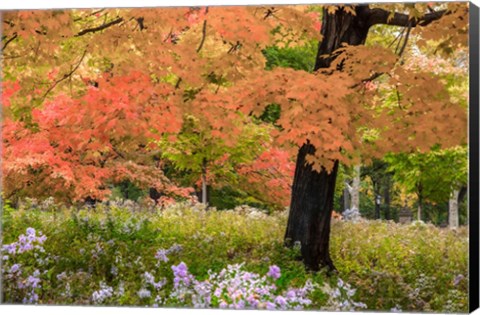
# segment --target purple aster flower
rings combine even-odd
[[[235,306],[236,309],[244,309],[245,307],[245,302],[242,300],[240,300]]]
[[[281,274],[279,266],[273,265],[271,267],[270,265],[269,272],[268,271],[267,276],[272,277],[270,278],[276,279],[280,278]]]
[[[267,302],[266,304],[266,308],[269,310],[274,310],[276,309],[276,305],[275,304],[271,302]]]
[[[295,290],[289,290],[286,295],[287,298],[290,299],[294,299],[296,298],[296,294]]]
[[[286,307],[284,306],[288,303],[287,302],[285,298],[281,296],[277,296],[275,300],[275,304],[276,303],[282,307]]]
[[[256,307],[259,303],[257,299],[256,299],[254,295],[250,295],[247,299],[247,301],[252,307]]]
[[[27,227],[26,234],[30,236],[31,235],[35,236],[36,232],[34,228],[29,227],[28,229]]]
[[[26,252],[31,250],[32,248],[33,250],[33,245],[30,243],[25,243],[27,244],[22,244],[20,247],[19,252]]]
[[[165,262],[169,262],[167,261],[169,260],[167,256],[168,252],[164,249],[161,249],[157,251],[155,257],[157,260]]]
[[[47,239],[46,235],[42,235],[42,236],[37,238],[37,241],[42,244]]]
[[[16,246],[17,244],[15,243],[11,243],[13,244],[8,244],[3,246],[3,250],[5,250],[9,253],[7,254],[15,254],[16,250]]]
[[[143,299],[143,298],[147,298],[151,297],[151,292],[148,290],[143,288],[137,292],[138,296]]]
[[[228,304],[224,301],[222,301],[219,305],[220,308],[224,309],[228,307]]]
[[[28,283],[30,287],[35,288],[37,288],[39,284],[40,280],[40,279],[34,276],[29,276],[27,280],[27,284]]]
[[[19,271],[20,269],[20,265],[18,264],[14,264],[10,269],[10,273],[15,273]]]

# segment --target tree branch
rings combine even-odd
[[[407,32],[402,46],[398,52],[398,56],[401,57],[407,45],[410,33],[412,27],[411,24],[412,20],[410,20],[409,23],[407,30]],[[400,44],[400,41],[399,42]]]
[[[85,29],[76,34],[75,37],[79,37],[84,35],[88,33],[92,33],[100,31],[109,27],[120,23],[124,21],[125,20],[121,17],[118,17],[118,18],[107,23],[101,25],[97,27]]]
[[[196,51],[198,54],[202,48],[205,41],[206,35],[207,20],[205,19],[203,23],[202,34],[201,42],[200,42],[199,46]],[[206,7],[205,15],[206,14],[208,13],[208,7]]]
[[[18,37],[17,33],[14,33],[14,35],[4,43],[3,48],[2,46],[2,50],[3,52],[8,45],[10,43]]]
[[[401,13],[394,13],[393,18],[389,19],[391,12],[379,8],[375,8],[370,10],[368,25],[371,26],[379,24],[384,24],[388,25],[397,26],[407,27],[411,20],[411,27],[421,26],[425,26],[429,24],[434,21],[439,20],[443,16],[450,13],[446,11],[448,10],[434,11],[425,15],[418,19],[414,19],[409,17],[409,15]]]
[[[44,94],[42,97],[42,101],[46,98],[49,93],[60,83],[68,78],[78,69],[84,58],[86,54],[87,50],[88,49],[85,49],[79,61],[75,66],[70,72],[63,75],[63,77],[54,82],[50,87]]]

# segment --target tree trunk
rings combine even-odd
[[[321,267],[326,266],[331,270],[335,269],[329,254],[329,240],[331,216],[333,205],[333,201],[338,165],[338,161],[335,162],[333,170],[329,173],[324,169],[319,173],[313,170],[311,164],[305,164],[305,159],[308,154],[313,154],[315,151],[315,147],[307,142],[299,150],[292,189],[292,196],[288,222],[285,237],[285,242],[287,246],[293,246],[296,242],[300,242],[302,258],[307,269],[314,271],[318,271]]]
[[[360,208],[359,204],[360,202],[359,194],[360,186],[360,165],[356,165],[354,168],[354,175],[352,184],[351,201],[351,209],[356,208],[358,211]]]
[[[423,200],[422,187],[420,184],[418,187],[417,195],[418,199],[417,216],[417,220],[422,220],[422,214]]]
[[[390,220],[390,182],[388,178],[384,187],[384,195],[385,213],[385,220]]]
[[[207,195],[207,181],[206,177],[207,167],[207,163],[206,159],[203,159],[202,170],[201,180],[202,182],[202,195],[201,202],[206,205],[208,204]]]
[[[459,190],[458,189],[454,189],[451,196],[449,200],[449,227],[453,229],[454,229],[458,228],[459,224],[458,205]]]
[[[344,207],[343,211],[350,209],[350,195],[349,190],[347,186],[348,183],[345,180],[345,187],[343,191],[344,201]]]
[[[333,170],[329,173],[323,168],[319,173],[312,169],[311,165],[305,165],[305,158],[307,154],[316,150],[308,141],[300,148],[297,156],[296,167],[292,188],[292,194],[289,215],[285,237],[285,245],[292,246],[296,241],[300,242],[302,258],[307,269],[315,271],[326,266],[329,270],[335,270],[329,251],[330,226],[337,172],[339,162],[335,160]],[[367,37],[369,27],[367,23],[369,10],[368,6],[355,6],[356,16],[351,15],[340,8],[333,14],[328,14],[327,10],[323,8],[322,28],[321,33],[323,39],[318,48],[315,70],[329,67],[331,62],[336,56],[332,53],[344,43],[351,45],[363,45]]]
[[[380,195],[380,182],[378,181],[373,181],[374,200],[375,208],[375,219],[381,219],[380,210],[380,199],[379,201]]]

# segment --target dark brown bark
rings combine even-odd
[[[307,269],[318,272],[323,266],[331,270],[335,270],[329,251],[330,227],[338,165],[339,161],[334,161],[334,168],[329,172],[323,168],[320,172],[313,170],[311,165],[305,163],[306,154],[313,154],[316,148],[307,141],[299,150],[296,163],[296,168],[292,188],[292,196],[289,215],[285,237],[285,244],[292,247],[296,242],[300,242],[302,259]],[[322,23],[322,31],[323,40],[319,45],[315,69],[328,68],[333,60],[337,57],[334,53],[344,43],[351,45],[361,45],[365,43],[369,28],[365,21],[369,18],[365,14],[369,8],[365,6],[357,6],[356,10],[356,17],[340,9],[333,14],[328,14],[324,8]]]
[[[391,12],[380,8],[376,8],[372,9],[368,9],[368,13],[369,17],[367,22],[370,27],[377,24],[383,24],[387,25],[407,27],[410,21],[411,27],[420,26],[425,26],[439,19],[446,14],[448,14],[448,12],[444,10],[440,11],[436,11],[426,14],[417,20],[409,18],[407,14],[398,13],[394,13],[390,20],[389,17]]]
[[[292,197],[288,223],[285,238],[285,242],[287,246],[293,246],[296,242],[300,242],[301,246],[301,253],[305,265],[309,270],[318,271],[321,267],[325,266],[331,269],[335,269],[329,254],[329,240],[331,215],[338,165],[338,161],[336,161],[333,169],[329,174],[324,168],[320,173],[313,170],[311,164],[305,164],[305,159],[308,154],[312,154],[316,151],[313,145],[306,143],[300,148],[297,160],[294,179],[295,178],[292,188]]]
[[[340,9],[332,15],[327,13],[328,12],[324,9],[323,14],[321,34],[323,39],[320,43],[317,54],[317,58],[315,66],[315,70],[322,68],[328,68],[333,60],[338,56],[333,52],[341,47],[342,43],[345,43],[349,45],[362,45],[365,43],[370,25],[368,23],[369,13],[370,9],[366,6],[360,6],[356,7],[356,17]]]
[[[75,37],[79,37],[89,33],[94,33],[105,29],[110,27],[111,26],[118,24],[124,21],[125,20],[121,17],[117,17],[117,18],[107,23],[101,25],[97,27],[90,28],[82,30],[75,35]]]

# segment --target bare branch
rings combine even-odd
[[[14,33],[14,35],[4,43],[3,48],[2,46],[2,50],[3,52],[8,45],[10,43],[18,37],[17,33]]]
[[[402,46],[398,52],[398,56],[401,57],[407,45],[408,41],[412,26],[411,27],[411,23],[410,25],[411,20],[410,20],[405,37],[404,41]]]
[[[196,52],[199,53],[202,48],[205,41],[206,35],[207,20],[205,19],[203,23],[202,34],[202,38],[198,48],[197,48]],[[206,14],[208,13],[208,7],[206,7],[205,15]]]
[[[118,17],[118,18],[107,23],[101,25],[97,27],[85,29],[76,34],[75,37],[83,36],[84,35],[88,33],[92,33],[100,31],[105,29],[109,27],[120,23],[124,21],[125,20],[121,17]]]
[[[84,58],[86,54],[87,50],[88,49],[85,49],[79,61],[75,66],[69,73],[65,73],[60,79],[56,80],[44,94],[42,97],[42,101],[45,100],[45,99],[50,92],[60,83],[68,78],[78,69]]]
[[[379,8],[375,8],[370,10],[368,25],[371,26],[379,24],[383,24],[395,26],[401,26],[406,27],[409,25],[409,21],[412,21],[411,27],[421,26],[425,26],[429,24],[434,21],[439,20],[443,16],[450,13],[447,10],[435,11],[426,14],[418,19],[413,19],[409,17],[409,15],[401,13],[394,13],[392,19],[389,19],[391,12]]]

